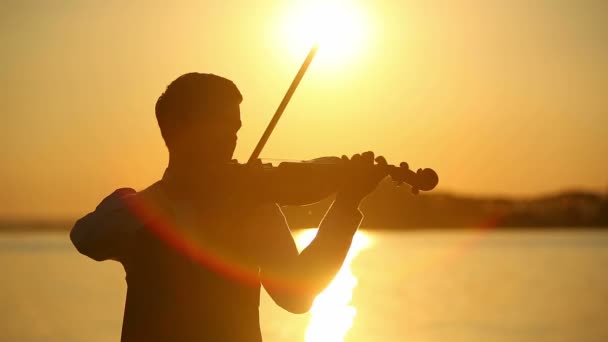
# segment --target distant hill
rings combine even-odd
[[[0,220],[0,232],[26,232],[49,231],[68,231],[73,225],[76,220],[43,220],[39,219],[33,220],[23,220],[12,219],[8,220]]]
[[[531,228],[608,228],[608,196],[590,192],[572,191],[523,199],[500,197],[480,197],[431,192],[415,196],[411,194],[408,187],[399,188],[392,185],[390,181],[384,181],[365,201],[362,206],[365,216],[362,226],[369,229],[389,229],[400,230],[434,228],[497,228],[508,229]],[[292,228],[317,227],[332,200],[331,198],[312,205],[301,207],[284,207],[283,210]],[[0,221],[0,231],[65,231],[71,228],[75,220]]]
[[[503,197],[480,197],[466,196],[443,193],[426,193],[415,196],[411,194],[408,187],[397,188],[388,181],[380,184],[377,190],[366,199],[362,206],[365,217],[362,226],[366,228],[399,229],[444,228],[481,228],[486,227],[509,228],[583,228],[608,228],[608,197],[593,193],[573,191],[524,199],[518,199]],[[330,204],[331,200],[324,201],[307,207],[286,207],[284,211],[291,225],[297,227],[305,227],[316,226]]]

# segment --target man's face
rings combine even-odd
[[[240,112],[240,108],[238,104],[225,105],[215,113],[211,115],[194,115],[194,117],[202,118],[193,121],[189,126],[184,129],[185,138],[182,142],[186,144],[186,148],[191,152],[188,154],[194,158],[193,162],[213,163],[224,163],[231,160],[237,143],[237,133],[241,127]]]

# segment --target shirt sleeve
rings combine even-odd
[[[70,233],[71,241],[79,252],[95,260],[100,261],[109,259],[120,260],[126,245],[130,239],[141,226],[131,212],[126,202],[131,196],[135,196],[136,191],[130,188],[122,188],[115,191],[104,199],[97,207],[94,211],[77,220]]]

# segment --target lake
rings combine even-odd
[[[411,232],[362,232],[357,235],[346,263],[330,287],[318,297],[309,315],[295,315],[281,311],[264,292],[261,303],[261,325],[265,341],[451,341],[608,341],[608,231],[502,231],[482,230],[438,231]],[[69,241],[67,233],[0,234],[0,266],[4,273],[0,281],[0,341],[119,341],[126,287],[122,265],[111,261],[95,262],[77,253]],[[296,233],[299,246],[305,245],[314,235],[314,230]]]

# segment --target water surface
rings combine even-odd
[[[311,315],[293,315],[281,310],[264,293],[261,303],[261,324],[265,341],[487,341],[608,341],[608,232],[592,231],[565,232],[561,231],[500,232],[469,231],[395,232],[368,232],[357,237],[353,250],[336,280],[316,302]],[[5,272],[0,283],[1,318],[0,323],[0,341],[119,341],[126,287],[123,268],[116,262],[96,262],[78,254],[70,244],[66,233],[46,234],[0,234],[0,267]],[[311,237],[307,233],[299,238],[302,244]]]

